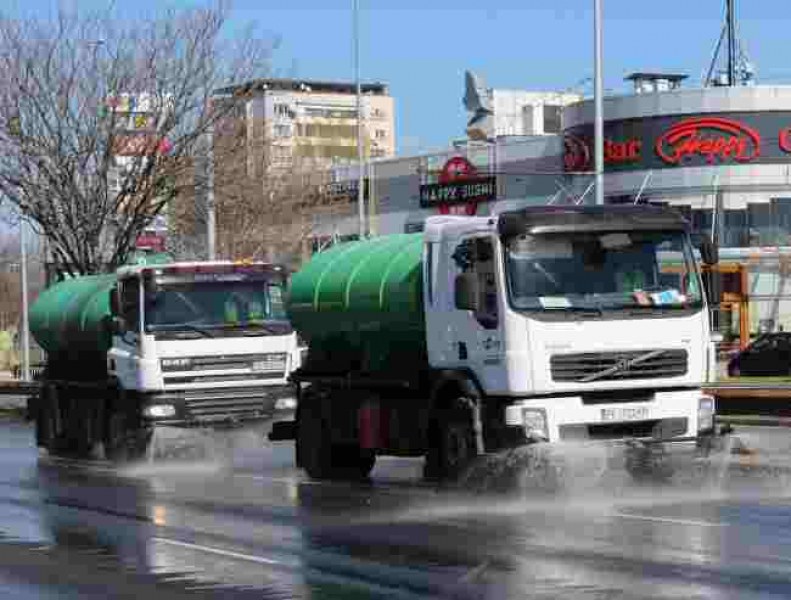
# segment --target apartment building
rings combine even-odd
[[[228,117],[218,124],[218,133],[222,135],[233,129],[238,132],[241,120],[247,150],[248,174],[255,176],[257,171],[267,168],[287,168],[297,164],[324,167],[357,162],[357,121],[356,86],[348,83],[287,79],[260,79],[216,91],[214,100],[218,103],[231,102],[234,106]],[[361,108],[364,154],[365,158],[385,158],[393,156],[395,149],[394,102],[386,85],[379,83],[366,83],[361,85]]]

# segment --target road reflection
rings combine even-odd
[[[55,544],[76,552],[95,553],[105,565],[134,569],[142,573],[148,572],[150,564],[147,539],[152,534],[148,519],[150,491],[147,482],[121,479],[82,473],[76,469],[65,469],[58,465],[40,463],[36,472],[36,482],[40,497],[43,522]]]

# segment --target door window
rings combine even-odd
[[[121,315],[126,323],[127,329],[133,331],[138,329],[140,310],[140,304],[139,279],[133,277],[122,280],[121,286],[120,301]]]
[[[461,242],[456,248],[453,254],[453,259],[458,273],[472,273],[473,288],[472,292],[476,300],[477,308],[474,312],[474,316],[481,326],[487,329],[497,329],[499,322],[498,297],[496,279],[494,246],[490,238],[469,238]]]

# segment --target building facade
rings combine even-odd
[[[791,262],[788,258],[791,246],[791,87],[768,86],[653,89],[642,86],[639,93],[604,99],[604,183],[606,203],[647,202],[672,206],[686,214],[697,233],[714,236],[724,250],[722,255],[734,272],[725,285],[725,298],[732,297],[735,313],[749,311],[749,315],[731,314],[725,328],[733,332],[740,320],[749,326],[750,333],[778,328],[791,329]],[[569,184],[578,190],[589,181],[593,155],[593,101],[586,101],[566,108],[563,119],[564,167],[569,175]],[[738,269],[745,269],[749,272],[737,275]]]
[[[606,203],[649,203],[674,206],[688,217],[696,234],[716,237],[721,249],[722,264],[721,329],[728,338],[742,340],[761,331],[777,329],[791,330],[791,86],[761,86],[681,88],[682,75],[641,74],[630,76],[636,92],[604,99],[604,182]],[[563,106],[560,133],[522,137],[507,135],[486,141],[464,143],[443,153],[370,162],[366,170],[366,210],[370,234],[385,234],[419,230],[429,214],[491,214],[507,208],[546,203],[593,202],[593,101],[585,100]],[[334,234],[354,235],[358,225],[355,216],[341,221],[316,221],[316,235],[324,239]],[[332,172],[339,186],[348,186],[350,203],[356,200],[356,166]],[[500,111],[522,126],[529,120],[516,118],[521,100],[516,99]]]
[[[519,90],[497,89],[491,89],[491,103],[493,111],[494,136],[497,138],[505,136],[521,136],[556,135],[561,132],[561,117],[564,107],[581,101],[583,97],[578,94],[555,92],[534,92]]]
[[[246,120],[247,141],[249,160],[277,168],[288,168],[296,164],[309,163],[316,166],[327,166],[356,162],[358,154],[357,145],[357,121],[356,86],[346,83],[282,79],[262,79],[219,90],[214,97],[216,102],[233,102],[235,109],[232,118]],[[394,102],[386,85],[379,83],[361,84],[361,100],[363,151],[366,158],[392,157],[395,152]]]

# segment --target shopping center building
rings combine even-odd
[[[721,245],[724,268],[724,321],[725,333],[735,334],[741,318],[742,330],[791,329],[791,186],[791,87],[775,86],[680,88],[657,91],[644,83],[662,76],[636,74],[636,93],[604,99],[604,186],[606,203],[647,202],[674,206],[686,214],[696,231],[710,236],[713,232]],[[563,114],[564,166],[579,191],[584,185],[585,176],[575,178],[572,173],[592,170],[594,102],[586,101],[568,107]]]
[[[687,215],[696,233],[714,235],[720,243],[723,268],[722,326],[727,337],[743,340],[760,330],[791,329],[791,86],[748,86],[689,88],[681,86],[684,76],[640,73],[629,77],[635,87],[630,93],[604,98],[604,190],[606,203],[653,203],[673,206]],[[506,208],[548,203],[593,202],[593,100],[586,100],[563,108],[561,135],[498,137],[488,142],[469,142],[439,153],[374,161],[366,165],[366,211],[371,234],[386,234],[418,230],[428,215],[441,213],[491,214]],[[351,210],[349,218],[315,223],[318,239],[357,232],[357,221]],[[335,171],[336,182],[353,203],[356,196],[356,167]]]

